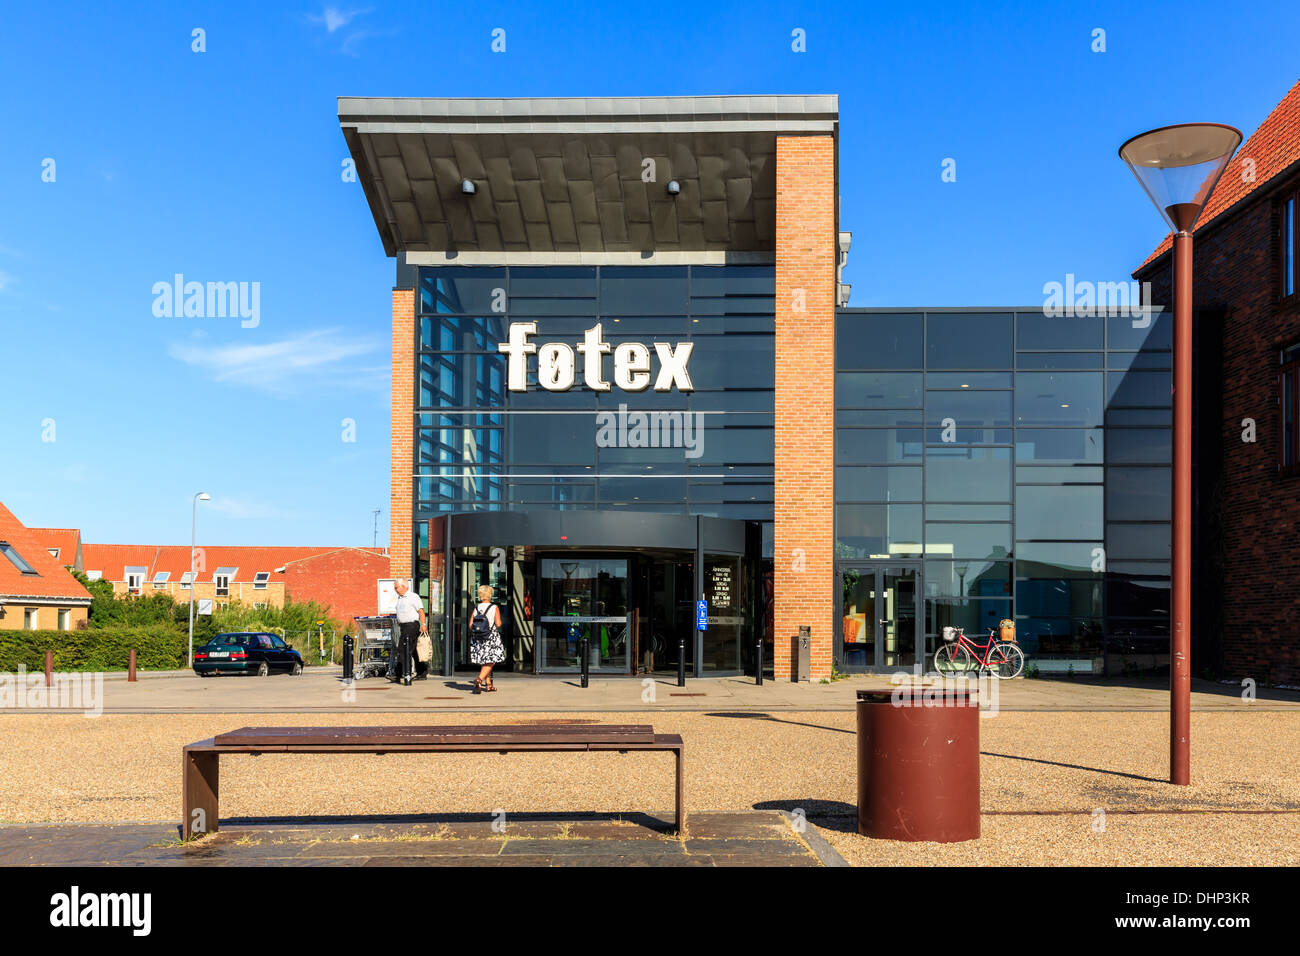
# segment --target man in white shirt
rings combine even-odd
[[[398,579],[393,586],[397,596],[395,611],[399,632],[394,652],[397,657],[399,669],[397,679],[406,686],[410,686],[413,677],[418,635],[427,632],[425,613],[421,599],[413,592],[409,590],[409,582],[404,579]]]

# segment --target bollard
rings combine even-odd
[[[586,689],[589,685],[589,637],[583,636],[579,643],[581,659],[581,687]]]
[[[136,671],[137,665],[137,650],[133,648],[129,650],[128,667],[128,682],[135,682],[137,679]]]
[[[955,842],[980,838],[979,733],[978,697],[973,690],[955,681],[943,681],[940,685],[857,692],[858,833],[868,837],[906,841]]]
[[[756,686],[761,686],[763,682],[764,646],[761,634],[756,643]]]
[[[45,684],[47,688],[53,685],[52,677],[53,671],[53,656],[52,651],[45,651],[44,664]]]
[[[679,637],[679,656],[678,667],[677,684],[680,688],[685,686],[685,637]]]
[[[353,679],[353,637],[350,635],[345,635],[343,641],[343,678],[344,682],[351,682]]]

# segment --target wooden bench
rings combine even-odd
[[[675,825],[678,833],[684,832],[685,814],[683,784],[684,746],[680,735],[655,734],[650,725],[576,724],[496,725],[446,726],[257,727],[245,727],[183,747],[183,798],[182,839],[189,839],[218,830],[219,762],[222,754],[293,754],[523,752],[672,751],[675,755]]]

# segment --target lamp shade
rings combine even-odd
[[[1180,124],[1156,129],[1131,138],[1120,147],[1119,154],[1172,230],[1177,233],[1191,230],[1233,153],[1242,141],[1242,134],[1235,128],[1221,124]]]

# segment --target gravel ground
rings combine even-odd
[[[983,839],[969,844],[906,844],[869,840],[852,832],[856,797],[854,716],[850,713],[723,714],[646,712],[612,715],[347,715],[349,724],[510,723],[545,720],[652,723],[659,733],[681,733],[687,742],[687,809],[802,809],[844,856],[856,864],[1078,863],[1297,864],[1300,852],[1300,713],[1193,713],[1193,787],[1173,788],[1166,783],[1168,716],[1148,713],[1004,713],[981,722]],[[269,755],[222,760],[222,816],[234,816],[564,811],[670,811],[672,804],[672,757],[666,754],[452,754],[318,757]],[[184,744],[246,725],[309,725],[343,721],[323,715],[186,715],[130,716],[0,715],[0,823],[170,821],[180,813],[180,749]],[[1093,830],[1096,808],[1106,810],[1105,830]],[[1260,814],[1231,813],[1242,810],[1289,811]]]

